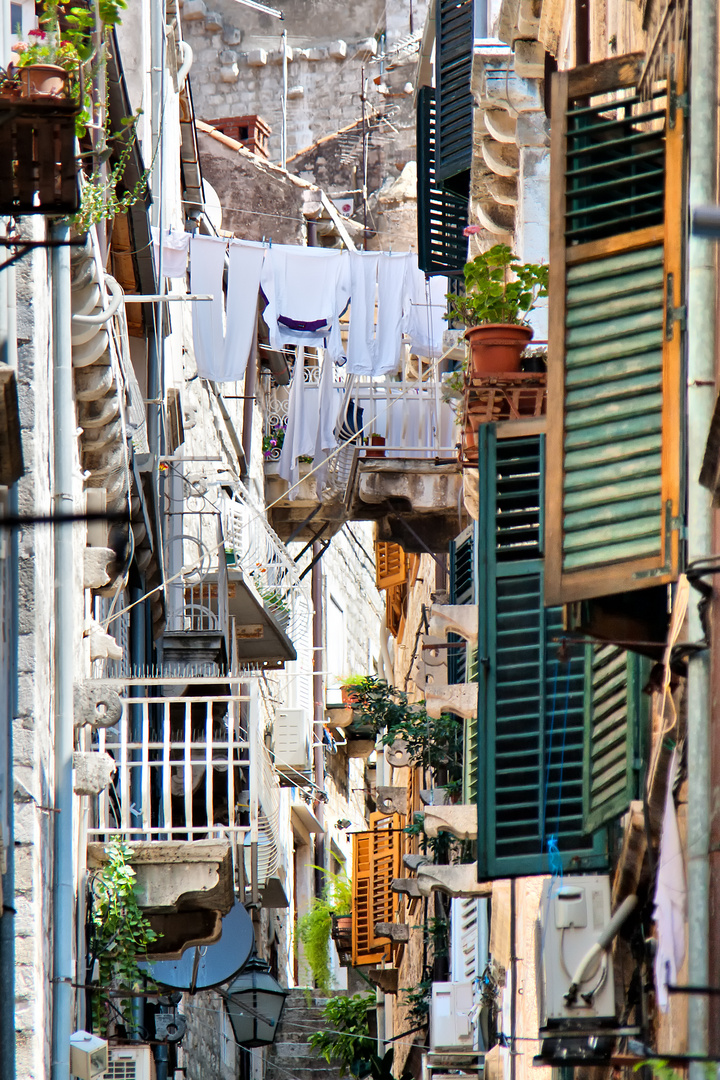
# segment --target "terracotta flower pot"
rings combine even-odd
[[[343,704],[347,706],[352,706],[356,704],[358,699],[358,689],[352,686],[341,686],[341,699]]]
[[[26,98],[49,97],[64,97],[69,72],[58,65],[44,64],[36,64],[18,68],[17,72],[21,85],[21,95]]]
[[[518,372],[521,368],[521,357],[523,351],[533,336],[533,330],[529,326],[514,324],[487,324],[467,329],[465,334],[470,346],[470,377],[481,378],[488,375]]]

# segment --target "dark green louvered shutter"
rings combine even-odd
[[[681,373],[679,308],[682,282],[682,112],[664,86],[656,84],[648,99],[635,92],[643,58],[629,55],[553,76],[552,175],[548,375],[548,450],[546,603],[567,603],[669,582],[677,575],[680,552]]]
[[[591,832],[626,811],[633,799],[640,796],[640,767],[647,713],[647,697],[641,692],[649,663],[636,654],[629,653],[612,644],[586,647],[585,742],[583,772],[583,792],[585,831]]]
[[[437,0],[436,15],[436,44],[435,73],[437,111],[436,146],[436,177],[442,183],[453,177],[470,169],[472,157],[473,101],[471,90],[474,27],[473,20],[473,0]]]
[[[475,585],[475,546],[476,542],[475,525],[470,525],[451,543],[449,557],[450,603],[459,605],[475,603],[476,590]],[[461,647],[463,639],[458,635],[450,633],[447,638],[452,647],[448,650],[448,682],[454,684],[468,681],[468,650]]]
[[[545,873],[554,868],[556,849],[565,870],[605,865],[604,836],[587,836],[583,829],[583,771],[585,647],[564,645],[561,608],[544,608],[542,547],[543,437],[496,440],[494,424],[479,429],[480,509],[478,548],[478,594],[480,613],[479,657],[478,796],[479,817],[478,864],[481,879]]]
[[[417,153],[418,177],[417,200],[418,242],[418,265],[426,274],[452,274],[461,272],[467,258],[467,239],[462,235],[468,219],[467,199],[442,189],[437,182],[435,171],[436,123],[435,90],[431,87],[424,87],[419,90],[417,109]]]

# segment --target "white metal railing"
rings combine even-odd
[[[88,831],[90,839],[108,840],[119,836],[126,840],[187,840],[227,836],[241,847],[250,828],[251,736],[241,727],[240,704],[249,699],[241,694],[177,697],[161,696],[160,687],[155,694],[123,698],[122,716],[117,726],[95,731],[96,748],[113,756],[118,766],[112,785],[98,797],[96,819]]]
[[[169,631],[196,631],[219,630],[228,637],[228,578],[220,513],[210,505],[205,506],[203,499],[202,509],[194,511],[184,510],[182,514],[170,515],[182,519],[183,532],[175,532],[167,542],[166,551],[171,568],[179,562],[182,568],[187,567],[177,584],[168,586],[168,606],[167,627]]]
[[[336,431],[344,430],[345,436],[362,428],[355,447],[371,433],[386,440],[380,451],[385,458],[418,459],[437,457],[455,459],[457,452],[456,420],[454,410],[443,398],[443,385],[436,363],[418,372],[408,361],[403,364],[403,373],[401,379],[345,375],[342,368],[335,367],[333,381],[337,394],[338,416]],[[288,390],[283,387],[274,387],[268,392],[266,402],[265,435],[281,444],[288,415]],[[307,393],[318,395],[321,368],[305,366],[304,373]],[[267,461],[278,461],[281,455],[281,446],[267,448],[265,455]],[[316,417],[316,409],[310,407],[307,412],[310,417]],[[360,455],[366,457],[371,446],[360,450]]]
[[[310,632],[312,609],[309,591],[301,581],[297,567],[287,550],[262,513],[247,497],[237,496],[233,498],[224,497],[218,502],[221,507],[223,533],[231,558],[257,590],[264,606],[293,642],[298,653]]]

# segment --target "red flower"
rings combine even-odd
[[[44,39],[46,36],[45,32],[41,29],[37,28],[29,31],[28,36],[36,37],[39,39]]]

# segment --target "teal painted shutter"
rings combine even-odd
[[[470,169],[472,156],[473,102],[471,83],[473,48],[473,0],[437,0],[436,15],[436,50],[435,73],[437,113],[436,144],[436,177],[441,182]]]
[[[672,305],[681,303],[682,247],[682,110],[669,119],[667,89],[661,86],[646,100],[634,91],[641,67],[635,57],[622,57],[554,77],[551,185],[563,194],[552,206],[550,269],[550,341],[548,353],[548,450],[546,603],[568,603],[668,582],[676,576],[680,554],[681,368],[681,331]]]
[[[435,91],[433,87],[422,87],[418,94],[417,117],[417,156],[418,174],[417,203],[418,229],[418,265],[426,274],[452,274],[461,272],[467,258],[467,240],[462,234],[468,218],[467,200],[440,187],[435,174],[436,122]]]
[[[480,878],[546,873],[556,865],[551,852],[557,848],[565,870],[604,866],[603,835],[587,836],[583,830],[583,770],[585,647],[562,645],[562,610],[543,605],[542,506],[544,447],[543,437],[496,440],[494,424],[480,428],[480,511],[478,553],[478,588],[480,612],[479,658],[478,797],[479,812],[478,863]]]
[[[583,774],[584,825],[586,832],[591,832],[626,811],[631,801],[639,796],[639,764],[647,715],[647,699],[642,691],[647,662],[636,654],[629,653],[612,644],[586,647],[585,740]]]
[[[450,546],[449,564],[450,578],[450,604],[476,604],[476,559],[477,529],[474,523],[463,531]],[[450,632],[447,640],[451,647],[448,651],[448,683],[453,684],[477,681],[477,649],[467,646],[463,649],[461,636]],[[464,754],[463,769],[464,801],[476,801],[477,747],[477,716],[465,720],[464,729]]]

